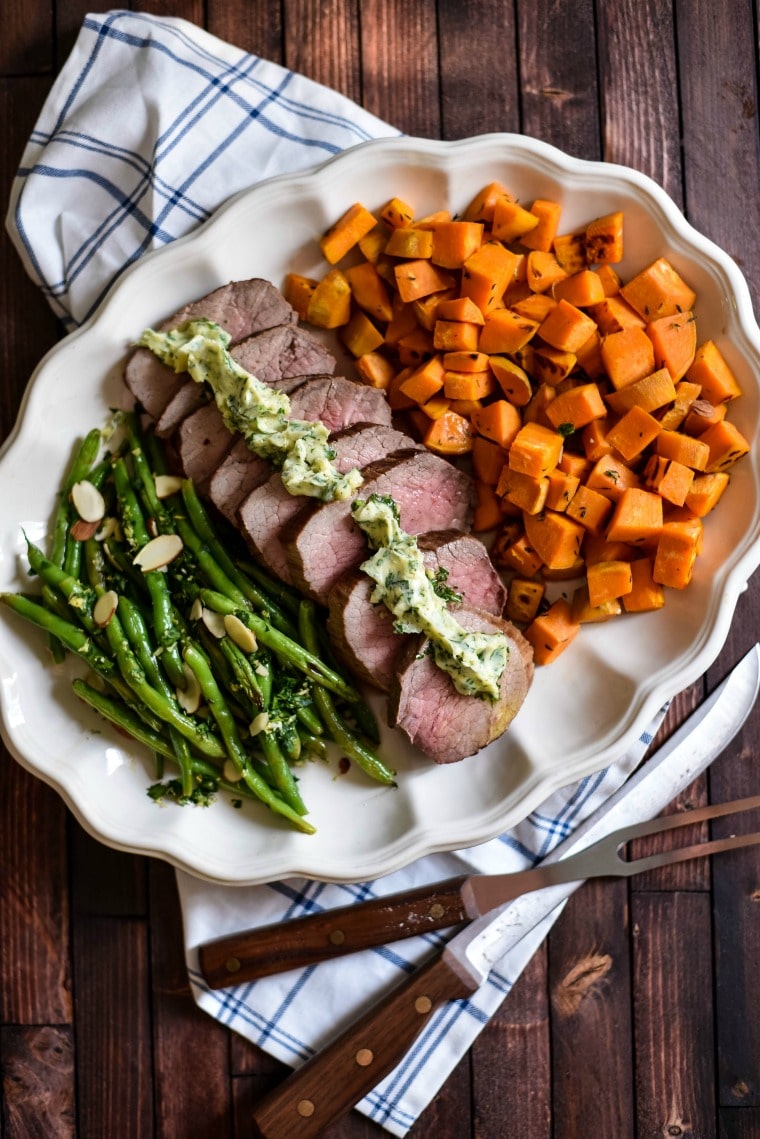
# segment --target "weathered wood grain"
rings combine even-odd
[[[163,1139],[182,1139],[189,1135],[212,1136],[216,1139],[232,1139],[232,1093],[227,1073],[229,1068],[229,1033],[200,1010],[193,1001],[186,971],[181,933],[181,918],[174,876],[170,866],[155,861],[150,868],[150,894],[153,1051],[156,1127]]]
[[[547,980],[548,956],[545,943],[533,957],[500,1008],[476,1040],[471,1051],[473,1120],[474,1132],[478,1139],[502,1139],[508,1122],[509,1133],[534,1139],[548,1139],[552,1134],[552,1106],[549,996]]]
[[[438,138],[441,134],[437,32],[435,0],[364,0],[361,7],[362,103],[368,110],[405,133],[419,137]]]
[[[713,1042],[712,969],[709,898],[701,893],[634,894],[632,901],[634,1045],[638,1135],[642,1136],[671,1135],[692,1139],[713,1134],[716,1108]]]
[[[600,158],[600,131],[596,68],[594,60],[595,29],[593,0],[561,0],[550,5],[535,4],[527,0],[518,0],[518,32],[522,117],[522,128],[525,133],[543,139],[580,158],[595,159]]]
[[[614,1136],[618,1139],[633,1139],[634,1101],[630,1058],[631,1024],[627,889],[625,881],[586,883],[570,898],[561,920],[549,936],[549,974],[551,1009],[553,1139],[573,1139],[580,1134]],[[604,1072],[604,1094],[600,1094],[599,1075]]]
[[[516,53],[516,31],[513,7],[498,0],[438,0],[438,34],[439,40],[442,138],[455,139],[496,131],[518,131],[520,126],[519,83]],[[462,50],[462,43],[467,43],[467,51]]]
[[[600,86],[603,110],[603,159],[629,165],[647,174],[667,190],[677,203],[682,203],[682,173],[678,118],[678,72],[671,0],[651,0],[646,5],[634,0],[623,0],[619,3],[605,2],[598,6],[598,42]]]
[[[8,1027],[0,1028],[0,1066],[3,1110],[0,1114],[0,1132],[4,1139],[76,1139],[74,1059],[70,1029],[65,1027]]]
[[[154,1132],[149,956],[147,924],[144,920],[80,917],[73,929],[74,986],[76,995],[76,1051],[78,1139],[96,1139],[121,1134],[127,1120],[129,1139],[153,1139]]]

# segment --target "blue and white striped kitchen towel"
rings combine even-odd
[[[12,191],[6,225],[27,268],[69,330],[89,318],[115,279],[145,252],[161,247],[203,223],[229,196],[267,177],[306,169],[359,142],[400,133],[343,96],[285,68],[245,52],[184,21],[115,10],[105,15],[87,15],[72,53],[60,73],[26,147]]]
[[[57,79],[25,151],[13,190],[6,224],[28,270],[68,329],[88,318],[121,272],[147,251],[168,243],[203,222],[229,195],[266,177],[307,168],[357,142],[399,133],[342,96],[277,65],[252,56],[183,21],[120,11],[87,17],[72,54]],[[189,970],[197,1002],[212,1015],[288,1063],[298,1065],[358,1011],[404,976],[440,939],[422,938],[218,993],[207,991],[198,972],[196,946],[203,940],[243,927],[287,918],[467,871],[505,871],[531,865],[551,852],[608,799],[641,760],[651,737],[646,734],[615,767],[556,794],[511,833],[469,851],[431,856],[378,882],[348,886],[292,880],[255,888],[220,888],[179,873]],[[360,1109],[397,1136],[406,1133],[502,1000],[556,917],[558,908],[530,918],[528,907],[523,918],[531,930],[471,1001],[451,1004],[437,1016],[407,1058],[362,1104]],[[654,814],[670,799],[669,794],[648,805]]]

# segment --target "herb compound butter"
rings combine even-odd
[[[373,494],[368,499],[354,501],[351,510],[353,519],[365,534],[375,554],[360,567],[376,584],[371,596],[372,603],[382,601],[396,618],[394,629],[400,633],[423,633],[428,637],[436,665],[449,674],[456,689],[464,695],[484,695],[495,701],[500,695],[500,680],[506,666],[509,649],[506,637],[501,633],[466,632],[447,608],[445,599],[437,591],[435,582],[426,569],[416,539],[401,528],[398,507],[391,497]]]
[[[237,364],[228,351],[230,336],[215,322],[194,319],[164,333],[148,329],[140,336],[139,345],[147,348],[177,373],[187,372],[195,382],[209,385],[225,424],[230,431],[240,433],[251,450],[279,468],[283,483],[291,495],[304,495],[325,501],[349,499],[363,482],[361,473],[355,469],[341,475],[334,466],[335,451],[328,444],[328,430],[323,423],[290,418],[290,400],[286,394],[260,381]]]

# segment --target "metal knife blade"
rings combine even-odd
[[[255,1133],[265,1139],[316,1138],[363,1097],[398,1064],[432,1016],[445,1001],[468,996],[482,984],[490,972],[519,941],[549,917],[564,902],[576,885],[565,884],[522,899],[518,909],[512,904],[478,918],[451,941],[442,955],[433,957],[286,1080],[256,1106],[253,1115]],[[760,647],[756,644],[701,707],[659,752],[553,854],[558,859],[618,828],[622,821],[644,821],[660,811],[723,750],[741,727],[754,704],[760,684]],[[695,722],[700,731],[694,739]]]

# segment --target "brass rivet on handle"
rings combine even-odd
[[[315,1111],[315,1106],[313,1102],[307,1099],[302,1099],[296,1106],[296,1110],[299,1115],[304,1118],[307,1118],[313,1115]]]
[[[368,1048],[362,1048],[356,1053],[355,1060],[359,1066],[366,1067],[372,1063],[374,1059],[374,1053]]]
[[[329,940],[334,946],[342,945],[345,941],[345,934],[343,930],[335,929],[329,935]]]
[[[239,959],[235,957],[230,957],[225,963],[225,967],[228,973],[235,973],[241,968],[241,964]]]
[[[420,996],[415,1001],[414,1008],[421,1015],[429,1013],[432,1007],[432,1002],[430,998],[426,996]]]
[[[440,903],[433,903],[429,909],[429,914],[432,918],[437,919],[443,916],[445,911],[444,906]]]

